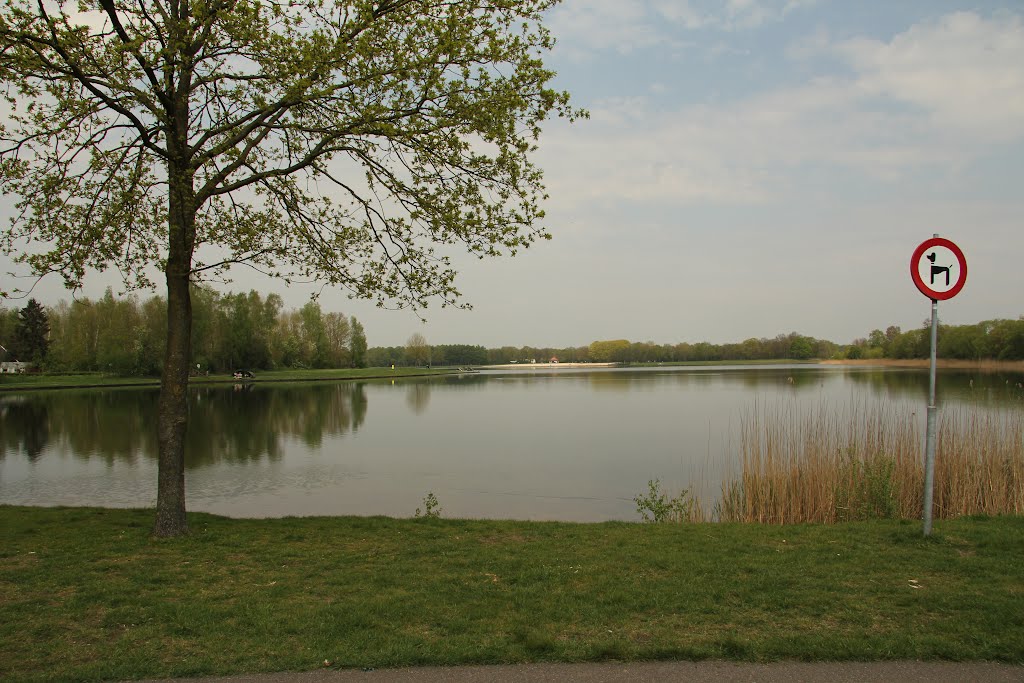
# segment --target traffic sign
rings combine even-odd
[[[934,301],[950,299],[960,292],[966,282],[967,272],[967,264],[964,254],[957,245],[948,239],[934,237],[927,240],[917,247],[913,254],[910,264],[911,275],[915,285],[926,296]]]
[[[910,261],[911,276],[917,288],[931,300],[931,335],[929,397],[927,412],[925,467],[925,485],[923,507],[924,536],[931,535],[935,461],[935,447],[937,430],[936,381],[938,314],[938,301],[952,298],[962,289],[966,281],[967,271],[966,259],[958,246],[951,241],[936,235],[917,246]]]

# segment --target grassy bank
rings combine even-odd
[[[984,518],[937,522],[935,536],[923,540],[918,523],[891,521],[822,526],[576,524],[369,518],[233,520],[200,514],[190,515],[191,537],[162,542],[149,539],[150,511],[0,507],[0,680],[102,680],[310,669],[438,664],[686,658],[833,660],[936,659],[1024,661],[1024,518]]]
[[[159,377],[121,376],[101,373],[54,374],[33,373],[0,375],[0,391],[34,389],[134,386],[159,386]],[[247,383],[344,380],[351,379],[380,379],[453,373],[455,369],[408,368],[297,369],[266,371],[257,371],[255,378],[243,380]],[[230,373],[203,375],[190,378],[190,384],[194,385],[237,382]]]

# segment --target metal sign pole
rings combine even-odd
[[[924,536],[930,536],[932,527],[933,499],[936,440],[936,382],[938,315],[938,301],[952,298],[964,287],[967,274],[967,262],[962,250],[954,243],[935,234],[932,238],[920,244],[912,255],[910,266],[912,280],[920,292],[928,297],[932,303],[929,399],[927,410],[927,424],[923,513]]]
[[[931,335],[929,401],[927,409],[927,420],[925,466],[923,525],[923,535],[930,536],[932,528],[932,519],[935,455],[936,427],[936,374],[938,315],[937,313],[938,301],[932,298],[931,313]]]

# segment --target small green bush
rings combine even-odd
[[[880,454],[864,460],[858,460],[851,455],[844,458],[842,482],[836,495],[837,519],[844,521],[853,521],[873,519],[890,519],[897,516],[897,508],[894,490],[894,480],[896,465],[894,458]]]
[[[641,516],[643,521],[657,523],[671,522],[680,523],[694,521],[699,517],[699,509],[688,489],[684,489],[675,497],[671,498],[662,490],[659,478],[648,482],[649,491],[647,495],[638,495],[633,499],[637,506],[637,511]]]
[[[423,510],[416,508],[414,517],[418,518],[439,518],[442,511],[438,499],[432,491],[425,496],[423,503]]]

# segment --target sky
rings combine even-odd
[[[356,316],[364,324],[370,346],[401,345],[415,332],[431,343],[563,347],[611,338],[670,343],[706,341],[724,343],[793,332],[844,343],[886,326],[919,327],[930,314],[930,302],[913,285],[909,263],[916,246],[936,233],[958,244],[966,258],[969,276],[961,293],[938,306],[943,323],[963,324],[1024,314],[1024,3],[1010,2],[791,0],[566,0],[546,17],[558,43],[545,62],[558,73],[554,86],[572,92],[574,105],[590,110],[589,120],[548,122],[536,156],[549,190],[545,225],[554,237],[508,259],[457,259],[458,285],[472,311],[431,307],[419,312],[382,310],[337,290],[292,285],[240,271],[221,291],[279,292],[288,308],[299,308],[317,291],[322,309]],[[71,297],[61,282],[43,279],[31,294],[46,305]],[[78,296],[98,296],[117,279],[94,274]]]

